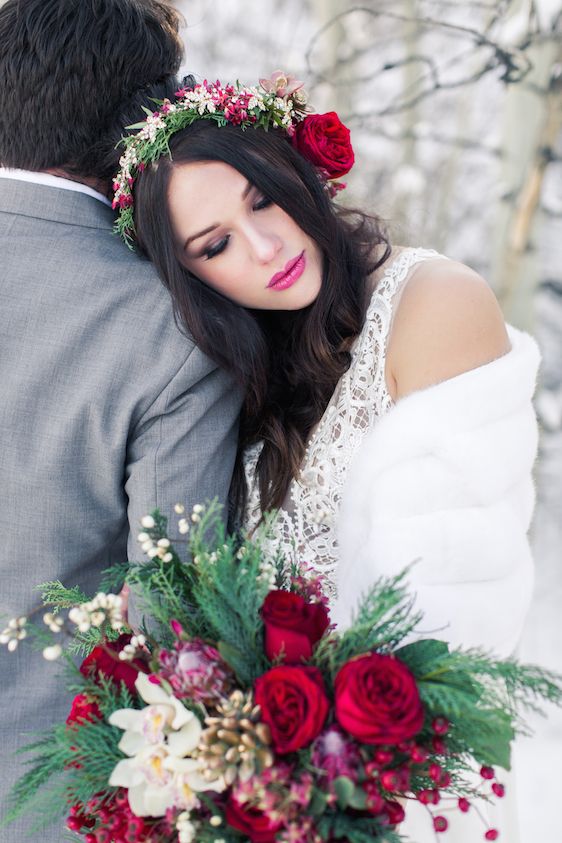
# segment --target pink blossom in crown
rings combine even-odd
[[[176,641],[172,650],[161,650],[159,656],[161,668],[159,672],[160,677],[168,681],[173,690],[174,695],[179,699],[188,697],[194,701],[206,704],[215,703],[226,696],[233,679],[230,669],[222,659],[218,650],[196,639],[191,641]]]
[[[303,88],[304,83],[295,77],[280,70],[273,72],[269,78],[263,78],[259,79],[259,83],[264,90],[270,93],[274,93],[281,98],[289,96]]]

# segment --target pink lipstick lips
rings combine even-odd
[[[271,279],[267,286],[272,289],[279,290],[284,290],[292,286],[302,274],[306,266],[305,250],[298,256],[290,260],[286,265],[284,271],[275,274]]]

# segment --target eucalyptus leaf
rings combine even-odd
[[[353,797],[355,786],[353,781],[349,778],[341,775],[340,777],[336,778],[333,783],[338,802],[339,807],[343,809],[347,808],[350,804]]]

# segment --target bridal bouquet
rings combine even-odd
[[[12,620],[0,640],[13,651],[25,636],[38,642],[46,658],[65,662],[74,697],[68,718],[29,746],[29,771],[14,785],[11,818],[39,807],[44,822],[65,814],[69,838],[87,843],[297,843],[399,841],[398,829],[413,799],[427,807],[437,834],[448,829],[439,805],[455,802],[459,824],[475,798],[501,799],[505,791],[495,768],[509,768],[511,741],[523,727],[521,710],[543,700],[562,702],[561,679],[533,667],[493,659],[478,651],[451,651],[443,641],[414,638],[420,618],[413,610],[403,576],[377,582],[362,598],[350,627],[341,633],[332,628],[320,577],[303,567],[290,569],[263,550],[268,524],[253,541],[224,534],[215,505],[195,508],[188,519],[178,505],[178,540],[171,544],[165,520],[158,513],[145,517],[139,539],[148,561],[109,569],[103,589],[92,599],[57,582],[42,586],[46,612],[39,624],[26,617]],[[146,613],[142,632],[133,633],[124,620],[120,590],[126,583]],[[482,839],[495,840],[499,832],[482,824]],[[77,669],[76,654],[87,656]]]

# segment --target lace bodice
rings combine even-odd
[[[299,478],[292,481],[284,506],[280,509],[274,525],[270,549],[282,552],[288,564],[293,561],[307,564],[324,577],[325,590],[332,603],[335,596],[334,574],[338,559],[336,526],[347,469],[364,436],[393,405],[385,380],[386,351],[395,301],[413,266],[424,260],[440,256],[433,250],[408,248],[400,252],[384,271],[374,292],[366,313],[365,323],[352,348],[350,366],[339,381],[320,421],[309,440]],[[259,443],[246,451],[244,462],[249,489],[249,497],[244,526],[251,531],[257,524],[261,515],[255,470],[261,447]]]

